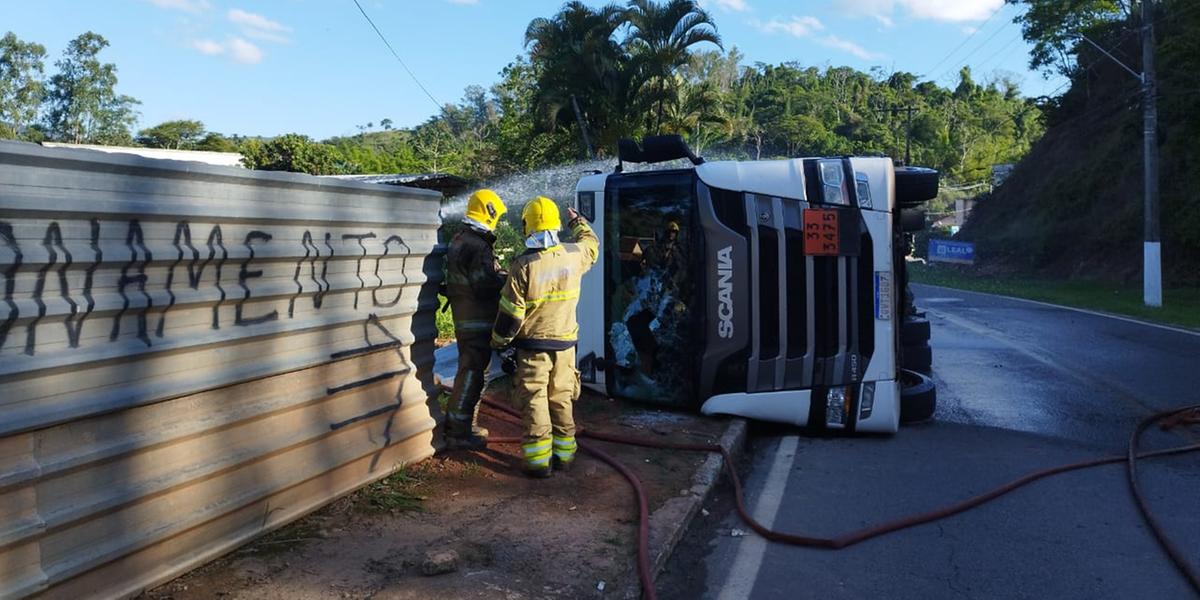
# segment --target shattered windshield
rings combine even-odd
[[[693,265],[700,252],[700,237],[694,229],[694,175],[692,171],[673,171],[651,176],[641,175],[635,178],[614,178],[609,188],[608,206],[616,208],[606,214],[606,291],[610,299],[606,321],[608,352],[614,366],[609,371],[611,393],[620,397],[688,405],[694,401],[694,360],[704,339],[697,335],[701,306],[697,303]],[[678,352],[693,348],[695,352]]]

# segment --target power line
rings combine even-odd
[[[968,43],[976,35],[1003,9],[1006,4],[1002,3],[985,21],[957,46],[944,56],[932,67],[925,71],[926,74],[932,73],[951,56]]]
[[[370,25],[392,54],[416,84],[435,105],[438,111],[442,110],[443,106],[424,86],[406,64],[384,35],[363,8],[358,0],[352,0],[358,9]]]
[[[943,76],[950,74],[966,66],[969,58],[992,41],[998,34],[1006,30],[1009,25],[1006,24],[995,31],[981,44],[962,58],[961,60],[957,62],[955,67],[943,74]]]
[[[996,58],[1000,56],[1011,46],[1018,41],[1023,39],[1023,37],[1019,35],[1018,37],[1011,40],[982,62],[976,64],[976,68],[982,72],[984,65],[986,65]]]

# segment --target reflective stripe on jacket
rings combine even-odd
[[[447,295],[453,315],[456,332],[464,334],[480,333],[486,336],[495,322],[500,292],[506,276],[500,269],[493,250],[495,235],[488,233],[481,233],[469,227],[455,235],[450,245],[446,258],[447,276]]]
[[[501,291],[498,314],[492,337],[492,345],[498,347],[513,346],[526,349],[559,350],[576,346],[578,330],[576,314],[582,276],[598,260],[599,240],[584,220],[580,218],[569,224],[577,242],[563,244],[540,250],[530,250],[514,259],[510,266],[508,281]]]

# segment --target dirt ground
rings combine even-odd
[[[220,598],[225,599],[319,599],[344,598],[403,599],[448,598],[621,598],[636,585],[635,559],[636,505],[632,490],[618,472],[583,452],[573,470],[546,480],[530,480],[519,473],[519,447],[509,444],[477,452],[449,452],[403,469],[208,565],[143,594],[145,600]],[[585,393],[576,407],[577,420],[584,426],[600,431],[686,442],[716,442],[725,423],[692,414],[652,410]],[[687,494],[704,455],[594,442],[634,470],[646,486],[652,512],[672,498]],[[428,551],[454,550],[459,557],[456,571],[431,577],[421,573]],[[497,410],[484,408],[483,422],[495,436],[519,436],[519,427],[501,420]],[[506,385],[502,381],[487,394],[504,402]]]

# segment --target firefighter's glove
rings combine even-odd
[[[515,374],[517,369],[516,356],[516,350],[510,347],[497,352],[501,360],[501,368],[503,372],[511,376]]]

